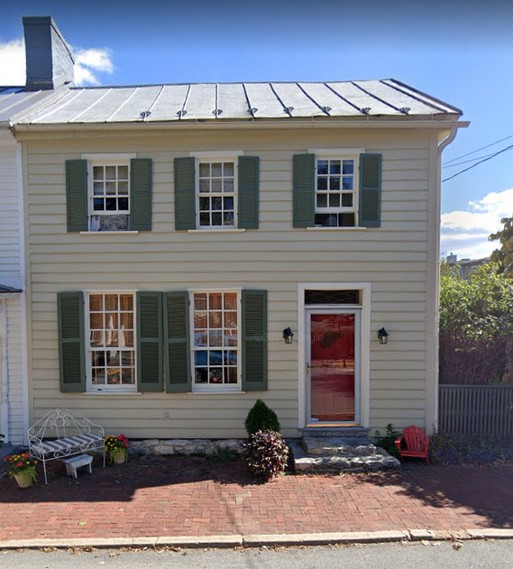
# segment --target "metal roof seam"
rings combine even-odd
[[[189,97],[191,89],[191,84],[188,85],[188,86],[186,95],[183,103],[182,108],[179,112],[178,110],[180,121],[187,112],[186,107]]]
[[[385,105],[392,108],[398,112],[401,112],[399,108],[391,103],[388,102],[377,96],[365,89],[360,85],[357,82],[351,81],[351,85],[352,84],[363,92],[368,96],[379,101]]]
[[[394,79],[389,79],[387,80],[380,80],[380,82],[388,86],[393,89],[406,95],[443,113],[448,113],[447,108],[453,108],[461,114],[463,113],[460,110],[450,106],[435,98],[430,96],[428,96],[417,90],[413,88]],[[407,92],[411,90],[418,93],[424,96],[425,100],[415,95],[415,93]],[[437,105],[432,102],[434,100],[441,104]],[[409,89],[406,91],[399,86]],[[392,84],[387,81],[393,82]]]
[[[86,113],[95,106],[107,96],[112,90],[108,89],[102,96],[76,115],[70,119],[69,120],[68,122],[73,122],[77,121],[78,123],[78,118],[82,115]]]
[[[122,104],[113,112],[106,118],[104,122],[110,122],[113,117],[118,113],[119,113],[122,108],[133,98],[138,91],[140,87],[136,87],[134,90]],[[112,122],[116,122],[117,121],[112,121]]]
[[[350,101],[339,93],[326,82],[322,83],[331,91],[342,100],[349,105],[355,109],[359,112],[365,115],[366,113],[359,107]]]
[[[283,101],[277,93],[272,83],[273,82],[268,83],[273,93],[281,105],[283,109],[284,112],[288,114],[288,116],[292,117],[292,113],[293,107],[287,107],[284,103]]]
[[[321,106],[313,97],[309,95],[307,91],[302,87],[301,83],[297,82],[296,84],[300,90],[304,93],[306,97],[312,101],[320,110],[328,116],[331,116],[327,109],[330,107]]]

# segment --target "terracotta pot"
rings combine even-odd
[[[27,488],[31,486],[32,484],[32,479],[30,473],[26,472],[21,472],[23,473],[15,474],[14,477],[17,483],[20,488]]]
[[[118,452],[114,454],[113,454],[112,458],[114,463],[116,464],[120,464],[125,463],[126,459],[125,458],[125,454],[122,452]]]

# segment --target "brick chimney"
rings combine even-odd
[[[51,17],[23,17],[26,57],[26,89],[30,91],[54,89],[66,83],[73,83],[74,59],[70,49]]]

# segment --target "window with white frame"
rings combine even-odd
[[[316,160],[315,205],[315,225],[321,227],[353,227],[357,224],[358,206],[357,183],[358,163],[358,156],[350,155],[342,155],[340,156],[318,156]]]
[[[199,218],[199,228],[235,228],[236,196],[236,161],[232,160],[216,160],[200,159],[198,166],[198,189],[197,194]]]
[[[88,328],[87,357],[87,367],[88,389],[94,391],[135,391],[136,387],[135,316],[135,299],[133,293],[90,293],[86,295],[87,301],[87,324]]]
[[[239,382],[240,342],[239,337],[239,294],[235,292],[194,292],[193,297],[193,346],[194,384],[196,388],[211,386],[227,386],[236,387]]]
[[[104,161],[96,160],[89,163],[89,231],[130,231],[130,190],[129,185],[130,175],[129,160],[121,160],[117,159]]]

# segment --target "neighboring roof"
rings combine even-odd
[[[368,81],[320,82],[220,83],[176,84],[145,86],[70,88],[54,103],[17,119],[17,124],[35,125],[90,124],[111,123],[224,120],[284,119],[328,117],[353,118],[384,117],[388,118],[405,117],[453,120],[463,114],[460,110],[425,94],[394,79]]]
[[[0,285],[0,294],[19,293],[23,292],[22,291],[21,289],[18,289],[6,286]]]
[[[53,91],[27,91],[24,87],[0,86],[0,122],[8,122],[21,113],[27,112],[34,105],[50,95]]]

